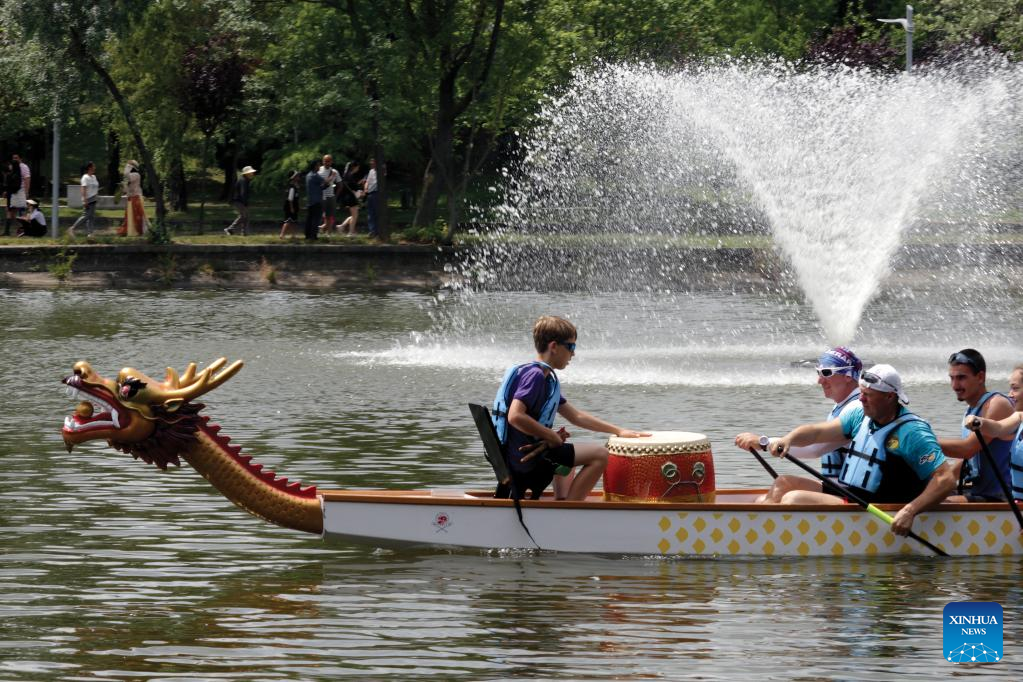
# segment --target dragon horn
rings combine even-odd
[[[243,362],[239,360],[218,372],[226,362],[226,358],[219,358],[204,369],[191,381],[175,389],[164,392],[162,397],[165,401],[178,400],[189,401],[219,386],[237,373],[243,367]],[[187,370],[185,377],[190,373]],[[192,365],[188,370],[192,370]]]
[[[192,362],[187,367],[184,373],[180,378],[180,383],[187,384],[191,383],[194,379],[196,374],[196,370],[197,366],[196,363]]]

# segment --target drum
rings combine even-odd
[[[664,431],[647,437],[631,438],[611,437],[608,442],[609,460],[604,476],[604,497],[610,501],[629,501],[713,502],[715,486],[713,459],[709,440],[704,434],[676,431]]]

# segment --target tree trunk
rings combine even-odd
[[[131,132],[153,184],[157,223],[163,225],[166,215],[163,193],[163,184],[151,153],[146,145],[139,127],[126,100],[117,85],[104,67],[86,48],[75,32],[71,31],[78,51],[105,85],[120,109]]]
[[[184,212],[188,212],[188,199],[187,184],[180,152],[177,152],[171,166],[168,191],[171,205],[174,210]]]
[[[117,134],[112,130],[108,132],[107,141],[108,153],[107,176],[107,192],[111,195],[115,195],[120,185],[121,175],[120,142]]]
[[[428,221],[424,213],[424,206],[426,206],[428,197],[432,187],[435,183],[435,179],[432,173],[432,157],[427,163],[423,173],[419,195],[416,201],[415,206],[416,210],[412,222],[412,226],[421,226],[427,223]],[[436,203],[436,197],[432,200]]]
[[[207,199],[208,185],[206,175],[207,173],[210,135],[204,135],[201,162],[201,167],[199,177],[198,189],[200,196],[200,205],[198,233],[202,235],[204,228],[205,204]]]

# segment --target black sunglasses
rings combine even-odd
[[[970,366],[976,372],[980,371],[975,360],[966,355],[961,352],[955,352],[949,358],[947,364],[961,364]]]
[[[567,342],[559,341],[558,344],[564,347],[569,351],[574,353],[576,349],[576,342]]]
[[[867,371],[861,374],[861,381],[862,381],[869,385],[882,384],[890,388],[892,392],[898,393],[897,389],[891,384],[872,372]]]

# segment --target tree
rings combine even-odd
[[[205,41],[186,50],[182,60],[183,75],[180,96],[186,110],[192,114],[203,137],[203,146],[200,159],[201,169],[200,177],[205,178],[211,137],[232,112],[240,101],[247,67],[237,48],[235,37],[228,34],[213,35]],[[203,193],[200,208],[200,229],[203,224],[206,197]]]
[[[21,27],[20,34],[29,39],[37,39],[48,54],[48,60],[73,64],[81,71],[93,73],[108,91],[121,112],[148,171],[152,175],[155,192],[157,225],[162,229],[166,212],[163,196],[163,185],[153,157],[119,83],[115,81],[107,67],[106,41],[119,31],[123,31],[131,20],[141,15],[152,0],[63,0],[59,2],[38,2],[34,0],[6,0],[3,7],[5,24]]]

